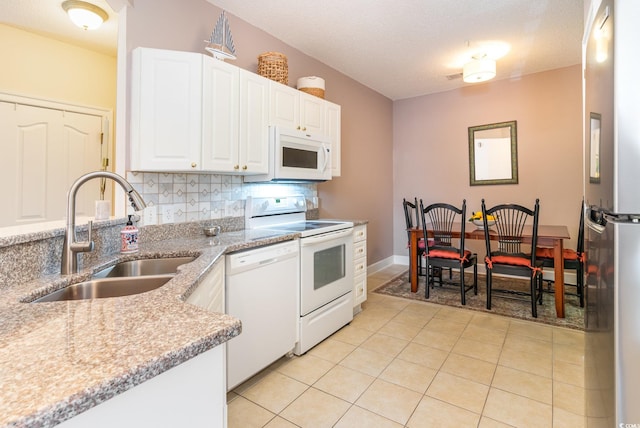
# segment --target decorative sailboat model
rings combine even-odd
[[[209,40],[204,41],[209,44],[204,48],[216,58],[220,60],[231,59],[236,59],[235,49],[230,29],[230,26],[226,16],[225,11],[223,11],[219,18],[211,35]]]

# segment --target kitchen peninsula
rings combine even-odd
[[[200,408],[203,413],[224,417],[225,398],[223,344],[242,332],[240,320],[221,313],[210,312],[185,302],[225,253],[295,239],[297,235],[292,233],[276,235],[244,230],[224,233],[215,238],[205,237],[198,228],[198,233],[180,237],[173,236],[141,243],[140,252],[134,255],[118,255],[106,256],[70,278],[54,274],[27,281],[2,284],[0,335],[0,427],[23,427],[80,426],[76,422],[107,404],[116,402],[120,394],[128,394],[155,381],[154,391],[175,392],[171,383],[167,389],[157,388],[159,380],[168,378],[172,371],[193,368],[198,361],[219,361],[219,365],[196,373],[195,380],[202,383],[210,379],[220,379],[217,384],[204,386],[208,393],[219,398],[220,409]],[[94,272],[119,260],[169,257],[198,256],[194,261],[179,268],[175,277],[158,289],[145,293],[125,297],[45,303],[30,303],[64,281],[78,282],[87,279]],[[173,413],[188,425],[193,414],[153,401],[158,414]],[[203,388],[200,384],[192,393],[194,399]],[[181,401],[189,402],[190,396]]]

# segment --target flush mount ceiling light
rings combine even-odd
[[[496,76],[496,61],[487,57],[486,55],[479,56],[475,55],[472,60],[463,65],[463,81],[469,83],[477,83],[489,80]]]
[[[108,19],[108,14],[101,8],[93,4],[77,0],[67,0],[62,3],[62,7],[67,13],[72,22],[79,27],[88,30],[97,29],[102,23]]]

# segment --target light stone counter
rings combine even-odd
[[[225,233],[215,238],[200,237],[159,241],[140,245],[140,251],[132,255],[118,255],[104,259],[78,274],[65,277],[50,275],[23,284],[14,284],[0,293],[0,427],[52,427],[240,334],[242,325],[239,320],[223,314],[209,312],[184,302],[221,254],[298,238],[296,234],[276,235],[272,232],[238,231]],[[115,298],[45,303],[27,303],[35,298],[68,284],[88,279],[92,273],[117,261],[188,255],[199,256],[194,262],[180,267],[177,275],[161,288],[142,294]]]

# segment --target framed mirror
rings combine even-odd
[[[470,185],[518,184],[517,151],[517,130],[516,121],[504,122],[470,127],[468,128],[469,150]]]

